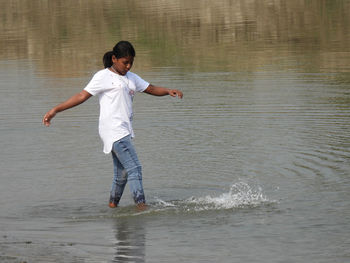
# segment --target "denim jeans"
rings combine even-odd
[[[145,203],[145,197],[142,184],[142,168],[137,156],[135,149],[132,143],[130,134],[129,135],[113,143],[112,153],[114,168],[114,177],[110,197],[110,202],[112,202],[116,205],[118,205],[123,193],[126,183],[128,182],[134,200],[136,204]]]

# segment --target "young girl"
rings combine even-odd
[[[115,46],[112,51],[106,53],[103,58],[103,61],[105,69],[98,71],[84,89],[64,102],[56,106],[46,113],[43,119],[43,124],[49,126],[51,120],[57,113],[81,104],[92,96],[98,95],[100,106],[99,129],[99,133],[104,145],[103,150],[105,154],[112,153],[114,168],[114,177],[110,194],[109,207],[114,208],[118,205],[123,193],[127,181],[136,204],[141,209],[145,207],[145,197],[142,182],[142,172],[140,163],[133,145],[131,139],[134,135],[132,124],[133,113],[132,106],[133,98],[136,92],[143,92],[157,96],[163,96],[167,95],[182,98],[184,94],[180,91],[175,89],[169,89],[152,85],[130,71],[134,61],[135,51],[131,43],[124,41],[120,41]]]

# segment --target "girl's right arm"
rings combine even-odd
[[[81,91],[81,92],[74,95],[72,97],[58,105],[53,108],[45,114],[42,121],[45,126],[50,126],[50,122],[51,120],[57,113],[76,106],[84,102],[92,96],[91,94],[84,90]]]

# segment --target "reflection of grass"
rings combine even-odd
[[[179,67],[190,70],[209,71],[255,71],[266,65],[272,66],[278,57],[290,60],[304,60],[296,64],[302,67],[306,65],[309,72],[331,67],[335,69],[349,67],[345,59],[339,60],[328,56],[337,56],[336,52],[331,54],[326,51],[344,51],[349,50],[350,37],[347,29],[350,17],[347,11],[350,3],[339,1],[298,0],[294,1],[270,1],[262,2],[257,0],[209,2],[177,0],[167,2],[155,0],[141,1],[106,1],[102,2],[89,0],[73,4],[69,0],[42,2],[23,0],[14,0],[9,4],[4,4],[0,12],[1,17],[0,32],[4,32],[0,40],[0,58],[28,58],[36,60],[41,70],[49,69],[53,74],[66,76],[77,75],[101,67],[101,57],[107,50],[111,50],[115,43],[122,39],[130,40],[135,46],[137,54],[137,67],[141,67],[145,70],[157,67]]]
[[[175,45],[175,44],[171,39],[167,39],[167,35],[163,33],[157,35],[156,41],[146,33],[142,30],[139,35],[140,37],[135,42],[135,46],[141,47],[141,52],[143,51],[147,55],[146,59],[148,60],[148,64],[156,66],[154,67],[165,66],[171,66],[176,64],[177,60],[180,56],[179,51],[179,47]]]

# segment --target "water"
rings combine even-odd
[[[349,262],[350,254],[350,132],[350,64],[349,1],[158,1],[57,1],[0,1],[0,147],[0,262],[294,262]],[[161,98],[140,94],[135,97],[135,144],[143,166],[145,191],[150,208],[142,213],[136,210],[127,189],[118,209],[109,209],[107,204],[112,175],[112,159],[102,153],[102,145],[97,133],[98,103],[95,97],[78,107],[57,115],[49,129],[40,124],[42,116],[49,108],[81,90],[101,65],[102,55],[121,39],[128,39],[134,44],[137,54],[133,71],[152,83],[183,90],[185,99]]]

